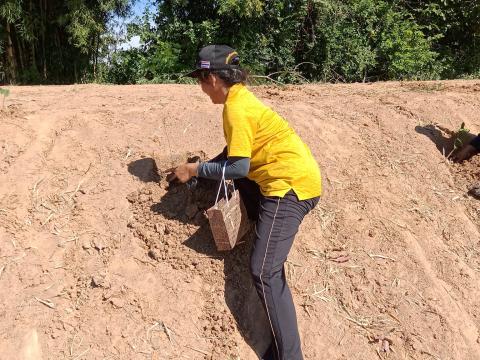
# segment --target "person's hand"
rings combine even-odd
[[[179,166],[174,169],[172,169],[172,173],[167,176],[167,180],[170,182],[176,179],[177,180],[182,183],[186,183],[187,182],[193,177],[198,175],[197,172],[199,163],[197,162],[195,163],[186,163]]]
[[[467,144],[459,151],[454,155],[452,156],[452,160],[455,162],[461,162],[471,157],[476,151],[475,147],[469,144]]]

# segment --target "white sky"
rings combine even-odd
[[[136,17],[141,17],[144,11],[148,6],[150,9],[153,13],[156,7],[152,4],[152,0],[136,0],[133,10],[133,16],[129,18],[125,19],[125,23],[132,21]],[[119,44],[119,48],[126,50],[126,49],[140,47],[140,40],[139,36],[135,36],[129,41],[122,44]]]

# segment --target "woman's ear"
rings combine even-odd
[[[208,79],[208,81],[214,89],[217,84],[217,77],[213,74],[209,74]]]

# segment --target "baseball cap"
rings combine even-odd
[[[197,59],[196,65],[196,69],[185,75],[189,77],[198,77],[200,73],[204,70],[219,70],[232,69],[239,68],[239,55],[234,49],[229,46],[225,45],[209,45],[202,48],[199,53]]]

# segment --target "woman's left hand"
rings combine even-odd
[[[456,154],[452,156],[452,160],[455,162],[462,162],[465,160],[466,160],[475,154],[476,150],[475,147],[469,144],[467,144]]]
[[[173,174],[176,176],[170,180],[178,179],[179,182],[184,183],[185,183],[192,178],[192,177],[197,176],[197,171],[199,163],[197,162],[195,163],[186,163],[181,165],[174,169]]]

